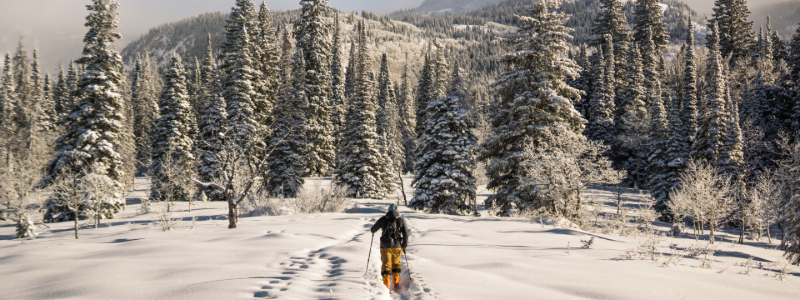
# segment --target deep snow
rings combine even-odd
[[[80,232],[80,240],[73,239],[72,223],[51,224],[33,239],[13,240],[14,224],[4,223],[0,228],[0,299],[244,299],[265,298],[288,299],[797,299],[800,295],[796,269],[788,282],[776,279],[770,262],[780,257],[782,251],[774,250],[778,243],[747,241],[745,245],[734,245],[729,242],[734,236],[724,232],[711,269],[701,268],[698,260],[686,256],[677,266],[663,267],[661,263],[643,259],[628,259],[626,252],[634,249],[643,238],[598,234],[544,224],[536,220],[490,217],[485,210],[482,217],[433,215],[401,209],[411,234],[408,259],[415,282],[409,291],[391,296],[378,280],[380,260],[377,240],[373,244],[368,276],[365,271],[371,236],[368,229],[384,212],[390,201],[358,200],[360,208],[356,213],[242,217],[238,229],[227,230],[225,203],[200,202],[188,213],[188,203],[178,203],[171,217],[182,219],[177,229],[164,232],[158,224],[158,212],[138,216],[138,198],[147,196],[147,182],[137,181],[136,190],[129,196],[127,209],[114,220],[104,221],[96,230],[86,223]],[[669,238],[661,244],[661,253],[669,254],[668,245],[675,244],[679,250],[696,243],[692,236]],[[740,266],[750,255],[764,267],[744,276]],[[616,210],[611,206],[612,192],[594,188],[591,192],[608,202],[608,211]],[[580,240],[596,237],[594,249],[580,249]],[[634,202],[639,195],[629,191],[625,196]]]

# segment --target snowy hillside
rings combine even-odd
[[[378,243],[373,243],[368,275],[364,276],[371,239],[368,228],[382,215],[390,202],[358,200],[358,211],[352,213],[243,217],[237,230],[226,229],[225,203],[199,203],[188,213],[188,203],[178,203],[170,218],[178,220],[171,231],[162,231],[158,213],[137,214],[138,198],[146,196],[148,185],[140,179],[129,197],[127,210],[114,220],[105,221],[96,229],[84,223],[78,240],[74,239],[70,222],[53,224],[35,239],[13,240],[14,226],[7,224],[0,226],[1,289],[4,299],[376,299],[532,299],[533,295],[540,299],[796,299],[800,289],[796,283],[798,270],[790,270],[790,282],[775,279],[777,266],[770,263],[781,255],[774,243],[747,241],[745,246],[730,243],[733,236],[724,233],[717,243],[715,256],[708,256],[709,269],[702,267],[702,256],[689,257],[693,245],[708,245],[705,241],[695,242],[691,236],[668,237],[656,248],[661,257],[655,262],[637,248],[649,238],[587,232],[556,225],[547,220],[491,217],[485,210],[482,217],[432,215],[400,209],[411,231],[408,261],[415,283],[406,293],[390,295],[378,280],[379,266]],[[613,192],[594,188],[588,193],[605,201],[605,211],[612,213]],[[635,207],[639,194],[629,191],[623,195]],[[583,249],[581,240],[595,239],[592,249]]]

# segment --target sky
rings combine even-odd
[[[29,52],[34,48],[39,48],[42,65],[53,75],[59,62],[68,63],[69,58],[79,56],[83,46],[82,39],[87,30],[84,26],[87,13],[85,6],[91,0],[0,0],[0,52],[15,52],[21,35]],[[121,5],[119,9],[120,31],[124,38],[118,42],[119,49],[146,33],[149,29],[162,24],[176,21],[206,12],[217,11],[229,12],[235,0],[117,0]],[[379,14],[416,7],[424,0],[330,0],[330,5],[344,11],[361,10],[373,11]],[[267,6],[273,10],[283,10],[299,8],[299,0],[266,0]],[[714,0],[683,0],[701,13],[710,14]],[[751,6],[771,4],[788,0],[749,0]],[[253,1],[260,4],[260,0]]]
[[[83,46],[82,40],[87,30],[84,26],[87,12],[85,5],[90,4],[91,0],[0,0],[0,53],[15,53],[21,35],[29,53],[35,48],[39,48],[41,64],[52,75],[56,75],[56,69],[59,63],[68,64],[71,57],[79,57]],[[152,28],[162,24],[176,21],[208,12],[215,11],[229,12],[235,1],[231,0],[116,0],[120,3],[119,16],[120,26],[118,30],[124,37],[117,44],[119,49],[138,38]],[[330,5],[344,11],[365,10],[381,13],[388,13],[396,10],[416,7],[424,0],[330,0]],[[299,0],[266,0],[267,6],[272,10],[285,10],[299,8]],[[259,6],[262,0],[254,0]]]

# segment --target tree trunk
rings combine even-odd
[[[402,170],[400,170],[399,172],[398,170],[399,180],[400,180],[401,192],[402,193],[404,202],[406,207],[408,207],[408,202],[406,196],[406,194],[404,188],[404,182],[402,176]]]
[[[229,224],[228,229],[233,229],[237,228],[236,225],[238,219],[236,206],[238,205],[234,203],[232,199],[228,199],[229,209],[229,215],[228,220],[229,218]]]
[[[713,224],[709,224],[709,242],[710,244],[714,244],[714,224],[712,223]]]

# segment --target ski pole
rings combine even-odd
[[[406,267],[409,277],[410,279],[411,277],[410,266],[409,266],[407,254],[405,249],[403,249],[403,253],[405,257],[406,261]]]
[[[374,233],[373,231],[372,235],[368,257],[367,265],[365,273],[366,276],[368,274],[369,264],[370,259],[371,255],[372,245],[374,241]]]

